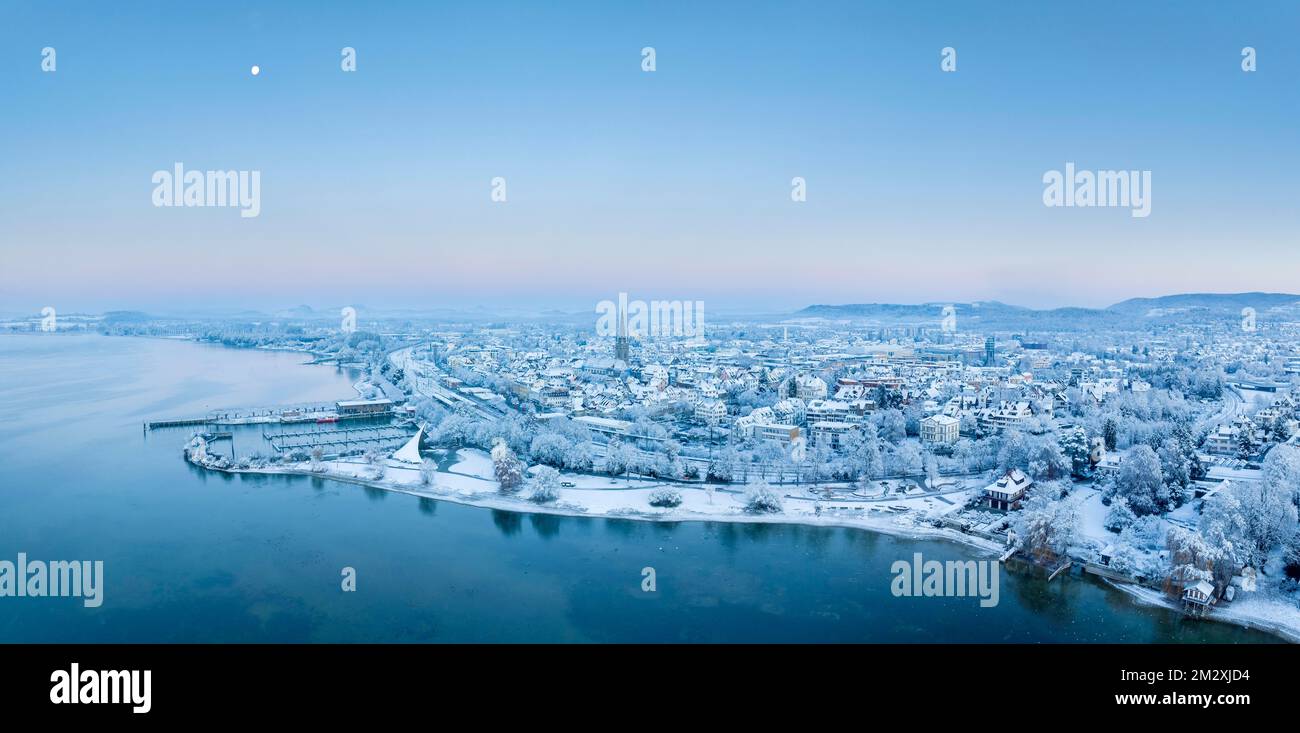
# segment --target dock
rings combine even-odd
[[[205,417],[203,418],[187,418],[167,420],[151,421],[145,422],[144,426],[146,430],[165,428],[208,425],[211,421],[210,418]]]
[[[1064,563],[1051,573],[1047,581],[1050,582],[1059,574],[1063,571],[1066,570],[1072,566],[1073,562],[1074,561],[1070,560]]]
[[[354,428],[333,428],[321,430],[307,430],[285,431],[273,433],[263,430],[263,437],[277,453],[291,452],[299,450],[309,450],[315,448],[328,449],[334,452],[357,448],[383,448],[399,446],[409,440],[414,433],[408,427],[386,426],[370,426]]]
[[[186,427],[311,423],[389,417],[399,414],[392,409],[352,414],[338,412],[335,402],[321,402],[262,407],[215,409],[200,417],[185,417],[148,421],[143,423],[144,430]]]

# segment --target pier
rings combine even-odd
[[[334,428],[322,430],[298,430],[290,432],[268,433],[264,428],[262,437],[279,453],[307,450],[318,447],[333,452],[340,452],[356,448],[381,448],[396,447],[410,439],[413,433],[409,429],[395,426],[370,426],[351,428]]]
[[[182,427],[206,427],[263,424],[333,422],[368,418],[389,417],[395,414],[393,410],[368,412],[355,414],[340,413],[336,408],[336,402],[321,402],[276,406],[215,409],[200,417],[186,417],[147,421],[143,423],[143,430],[149,430]]]
[[[208,425],[211,421],[207,418],[187,418],[180,419],[153,421],[149,421],[143,424],[146,430],[165,428]]]

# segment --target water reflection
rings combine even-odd
[[[561,524],[565,521],[566,518],[558,515],[550,514],[534,513],[529,515],[530,524],[539,537],[546,539],[554,537],[559,534]]]
[[[493,522],[503,536],[511,537],[519,534],[522,528],[522,515],[518,513],[496,509],[490,510]]]

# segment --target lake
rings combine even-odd
[[[179,341],[87,335],[0,335],[0,560],[104,560],[104,605],[92,609],[73,598],[0,598],[0,642],[1140,642],[1273,642],[1272,636],[1223,624],[1186,620],[1174,612],[1134,605],[1125,595],[1089,578],[1064,577],[1047,584],[1040,570],[1003,570],[998,606],[981,609],[976,598],[897,598],[890,593],[890,564],[920,551],[928,561],[981,557],[953,543],[895,538],[857,530],[786,525],[688,522],[668,523],[532,515],[473,508],[308,477],[232,476],[196,470],[180,456],[190,429],[142,430],[144,420],[204,414],[208,409],[355,398],[357,373],[331,366],[307,365],[302,354],[234,349]],[[260,428],[240,428],[237,449],[260,442]],[[355,568],[357,592],[342,592],[341,571]],[[656,592],[642,591],[642,568],[655,569]]]

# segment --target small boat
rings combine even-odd
[[[319,424],[330,423],[334,423],[338,422],[338,418],[334,416],[325,417],[317,418],[316,423]]]

